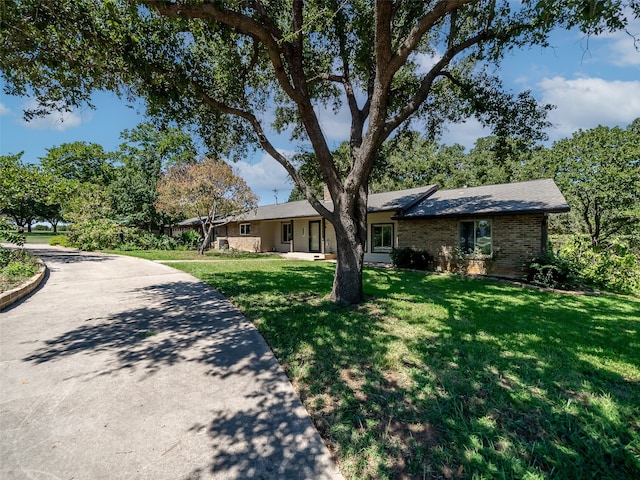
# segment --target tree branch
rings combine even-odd
[[[209,107],[217,111],[242,118],[250,124],[255,133],[262,148],[278,162],[282,165],[294,181],[299,187],[307,199],[318,212],[330,220],[333,218],[333,212],[329,211],[319,200],[315,198],[311,190],[292,163],[274,147],[265,134],[261,124],[254,114],[244,110],[226,105],[216,100],[210,96],[196,83],[191,80],[191,85],[198,94]]]
[[[343,86],[350,112],[352,117],[350,137],[350,144],[356,148],[361,144],[364,125],[364,117],[363,111],[359,108],[351,79],[351,74],[349,60],[349,54],[347,46],[347,37],[345,29],[345,21],[343,15],[342,8],[334,1],[334,6],[336,13],[336,19],[334,23],[339,43],[339,53],[342,63],[343,74],[340,82]]]
[[[415,26],[400,45],[392,59],[389,63],[389,71],[394,73],[400,69],[406,62],[410,54],[415,50],[425,34],[437,23],[443,19],[448,14],[467,4],[475,3],[479,0],[442,0],[436,4],[432,10],[420,19]]]
[[[387,135],[389,134],[418,110],[418,109],[428,97],[433,83],[438,76],[444,76],[450,79],[453,83],[457,83],[456,79],[448,72],[443,70],[457,54],[472,46],[492,37],[488,31],[483,31],[459,44],[447,50],[443,56],[429,72],[425,75],[417,92],[397,114],[386,123],[385,128]]]
[[[293,85],[286,71],[282,57],[287,55],[287,50],[291,48],[290,44],[283,39],[280,31],[271,23],[266,22],[262,24],[247,16],[227,9],[220,8],[212,3],[205,3],[194,5],[169,3],[165,0],[144,0],[144,3],[161,15],[174,18],[213,20],[232,28],[236,31],[256,39],[265,45],[279,83],[290,98],[297,102],[301,100],[302,96]]]
[[[341,184],[337,169],[309,97],[303,63],[304,58],[302,47],[304,34],[302,13],[303,5],[301,0],[295,1],[293,5],[293,26],[300,28],[294,30],[294,45],[286,41],[280,31],[261,11],[261,5],[257,4],[253,6],[259,15],[264,15],[263,24],[243,14],[219,7],[213,2],[191,5],[169,3],[165,0],[144,0],[144,3],[152,7],[161,15],[177,18],[192,19],[196,18],[220,23],[240,33],[256,39],[266,47],[278,82],[285,92],[297,106],[301,118],[317,156],[323,174],[329,186]],[[241,117],[251,124],[262,147],[275,159],[282,164],[308,199],[320,213],[330,220],[332,214],[313,196],[312,192],[287,159],[279,153],[267,139],[260,124],[252,113],[223,104],[212,98],[203,89],[199,89],[200,95],[209,106],[221,112]],[[283,63],[283,57],[288,63],[289,69],[288,74]]]

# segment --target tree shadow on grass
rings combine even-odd
[[[638,451],[640,400],[640,356],[638,351],[640,307],[638,302],[625,303],[612,297],[580,297],[517,289],[502,285],[467,279],[451,279],[435,276],[415,277],[398,288],[406,295],[427,300],[443,312],[436,332],[429,329],[406,340],[407,347],[421,367],[411,371],[415,391],[430,392],[422,398],[424,407],[423,420],[442,432],[442,442],[450,444],[456,460],[449,464],[444,456],[437,460],[447,466],[447,472],[472,472],[518,478],[526,474],[549,475],[561,478],[582,478],[586,475],[601,478],[631,478],[640,474]],[[408,323],[418,326],[428,319],[408,318]]]
[[[365,478],[450,478],[475,476],[519,478],[529,475],[575,478],[594,475],[601,478],[633,477],[640,474],[638,454],[640,391],[636,374],[640,361],[637,350],[639,306],[601,297],[574,297],[519,289],[481,281],[390,271],[367,272],[367,302],[358,308],[340,307],[322,299],[330,288],[331,270],[310,265],[272,272],[213,273],[207,280],[232,295],[255,322],[288,371],[323,437],[339,451],[344,471]],[[278,292],[262,305],[264,290]],[[615,356],[615,365],[606,358]]]
[[[148,379],[167,367],[187,362],[205,365],[203,382],[219,382],[219,389],[232,388],[239,391],[237,401],[232,409],[218,409],[216,399],[211,400],[211,417],[200,424],[186,426],[186,431],[206,431],[210,437],[212,456],[209,466],[194,469],[187,477],[193,479],[221,475],[225,478],[324,478],[333,467],[322,444],[298,399],[289,388],[277,362],[256,330],[236,308],[217,292],[202,283],[172,282],[131,291],[133,298],[141,298],[143,306],[122,311],[103,318],[91,318],[60,335],[45,341],[43,346],[23,359],[37,365],[76,355],[109,355],[104,366],[97,376],[112,375],[120,371],[143,371],[142,380]],[[194,378],[195,389],[199,378]]]

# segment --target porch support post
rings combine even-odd
[[[326,254],[325,238],[326,220],[323,216],[321,223],[320,234],[320,238],[321,254]]]
[[[289,244],[290,242],[290,253],[292,253],[295,251],[294,248],[294,231],[295,233],[294,226],[294,222],[293,218],[290,222],[291,226],[291,238]]]

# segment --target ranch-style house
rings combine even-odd
[[[525,262],[543,253],[547,247],[547,224],[549,214],[569,211],[569,206],[552,178],[532,181],[476,187],[440,190],[435,185],[370,195],[368,201],[368,237],[365,256],[365,262],[390,262],[391,249],[407,247],[427,251],[434,259],[434,268],[444,270],[458,268],[462,257],[468,272],[517,276],[521,274]],[[332,225],[318,214],[306,200],[261,206],[253,211],[232,219],[216,229],[215,246],[254,252],[278,252],[294,254],[303,253],[318,259],[334,259],[336,252],[335,232]],[[325,204],[330,210],[332,201],[325,197]],[[188,228],[189,220],[181,228]]]

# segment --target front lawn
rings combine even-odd
[[[279,259],[281,257],[266,254],[241,252],[233,250],[222,250],[212,249],[205,251],[204,255],[197,254],[199,252],[192,250],[131,250],[127,251],[119,250],[102,250],[106,253],[111,253],[130,256],[150,260],[166,261],[187,260],[199,260],[203,261],[212,260],[249,260],[262,259],[267,257]]]
[[[370,269],[365,271],[366,302],[355,308],[336,306],[326,299],[333,277],[333,264],[268,260],[245,262],[180,263],[171,265],[197,276],[225,294],[253,320],[274,351],[347,478],[559,478],[640,478],[640,299],[630,297],[561,295],[519,288],[504,284],[446,275],[427,275],[416,272]]]

